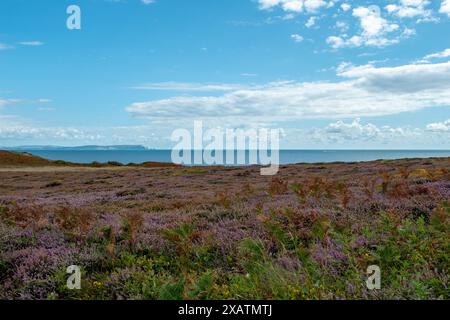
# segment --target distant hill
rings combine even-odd
[[[0,150],[0,166],[25,166],[29,167],[42,166],[54,165],[53,162],[40,157],[35,156],[29,153],[24,152],[4,151]]]
[[[19,151],[23,150],[27,151],[44,150],[51,150],[86,151],[110,150],[127,151],[134,151],[147,150],[147,148],[141,145],[120,145],[102,146],[96,145],[76,146],[72,147],[58,146],[53,146],[49,145],[45,146],[39,145],[32,145],[30,146],[4,147],[0,149],[7,150],[12,150]]]
[[[127,165],[117,162],[113,161],[105,163],[93,162],[89,164],[84,164],[68,162],[59,160],[55,161],[45,159],[38,156],[33,155],[27,152],[20,152],[14,151],[0,150],[0,167],[33,167],[56,166],[96,167],[119,167],[123,166],[136,167],[145,167],[149,168],[154,167],[178,167],[178,165],[170,163],[149,162],[145,162],[140,164],[131,163]]]

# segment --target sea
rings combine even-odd
[[[378,160],[386,160],[414,158],[450,157],[450,150],[280,150],[279,155],[279,164],[309,163],[355,162]],[[79,163],[104,162],[114,161],[125,164],[132,163],[155,162],[172,163],[171,150],[67,150],[25,150],[21,149],[17,151],[30,153],[51,160],[61,160]],[[246,164],[248,164],[249,153],[250,152],[246,151]]]

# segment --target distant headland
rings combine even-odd
[[[83,151],[106,151],[110,150],[115,151],[113,150],[122,151],[131,151],[150,150],[146,147],[141,145],[109,145],[105,146],[99,145],[70,146],[65,146],[43,145],[27,145],[29,146],[6,147],[0,147],[0,149],[5,150],[23,151],[25,150],[29,151],[38,150],[59,150],[78,151],[76,150]]]

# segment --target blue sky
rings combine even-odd
[[[450,0],[400,0],[373,1],[317,0],[81,0],[77,1],[47,0],[38,1],[2,0],[0,4],[0,146],[40,144],[67,145],[102,144],[141,144],[155,148],[169,148],[174,144],[170,140],[171,131],[178,128],[192,129],[194,120],[204,120],[205,126],[227,128],[264,127],[282,128],[284,132],[281,147],[287,148],[450,148]],[[81,30],[68,30],[66,7],[74,4],[81,8]]]

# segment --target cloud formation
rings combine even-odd
[[[330,124],[324,128],[316,128],[309,130],[306,134],[307,137],[317,143],[329,143],[333,144],[352,143],[362,143],[381,144],[397,142],[407,139],[410,141],[422,140],[425,134],[423,129],[418,128],[382,126],[380,127],[370,123],[365,124],[358,118],[350,122],[338,121]]]
[[[443,0],[439,11],[440,13],[447,14],[450,18],[450,0]]]
[[[295,42],[299,43],[302,42],[303,42],[304,38],[304,37],[298,34],[292,34],[291,37],[294,41]]]
[[[331,148],[376,148],[388,145],[399,148],[429,147],[442,148],[449,147],[450,120],[430,124],[423,128],[407,126],[399,126],[395,127],[384,125],[378,126],[371,123],[366,123],[358,118],[350,122],[338,120],[322,127],[304,128],[284,128],[281,143],[282,148],[309,148],[314,147]],[[170,140],[171,131],[179,127],[166,123],[158,125],[84,128],[62,127],[44,127],[23,123],[19,118],[0,116],[0,146],[16,145],[47,144],[71,146],[91,144],[105,145],[116,144],[141,144],[147,146],[162,148],[169,148],[174,145]],[[224,128],[221,124],[207,122],[204,127],[213,128]],[[257,125],[250,124],[242,128],[267,128],[266,124],[262,123]],[[192,127],[192,122],[187,122],[180,126],[188,129]],[[239,128],[234,122],[229,128]]]
[[[327,39],[327,43],[331,45],[335,49],[346,47],[359,47],[364,46],[383,47],[399,42],[400,37],[409,36],[408,34],[398,34],[392,38],[387,37],[388,34],[398,31],[400,28],[399,24],[389,22],[388,20],[382,17],[380,8],[376,6],[364,7],[360,6],[352,10],[352,16],[359,20],[360,30],[358,34],[351,36],[344,34],[337,36],[329,36]]]
[[[192,91],[204,92],[211,91],[229,91],[241,89],[245,88],[245,86],[237,84],[217,83],[195,83],[173,82],[159,82],[157,83],[147,83],[133,87],[131,88],[136,90],[171,91],[183,91],[187,92]]]
[[[437,132],[450,132],[450,119],[447,120],[442,122],[440,122],[432,123],[427,125],[427,130]]]
[[[357,79],[356,86],[361,87],[373,92],[389,92],[403,94],[412,94],[419,93],[419,97],[424,97],[425,93],[436,94],[435,98],[438,99],[442,95],[446,100],[449,96],[450,92],[446,92],[450,87],[450,62],[435,64],[413,64],[395,67],[390,67],[378,68],[371,64],[360,66],[354,66],[350,64],[343,64],[338,69],[338,75],[346,78]]]
[[[389,115],[418,110],[429,107],[450,106],[450,62],[436,64],[413,64],[395,67],[380,68],[373,65],[354,66],[350,64],[340,65],[336,73],[343,80],[334,82],[296,82],[290,81],[270,83],[254,87],[230,91],[220,95],[188,96],[176,96],[165,99],[133,103],[125,109],[134,116],[151,119],[198,118],[211,118],[216,117],[236,119],[249,119],[257,121],[279,121],[297,119],[330,118],[340,118]]]
[[[313,16],[309,18],[305,24],[305,27],[309,28],[313,27],[316,23],[317,21],[317,17]]]
[[[33,41],[27,41],[19,42],[19,44],[26,46],[40,46],[44,45],[44,43],[40,41],[36,41],[37,40]]]
[[[424,60],[439,59],[450,57],[450,48],[444,50],[443,51],[427,55],[423,58]]]
[[[159,141],[165,141],[164,137],[161,133],[168,130],[166,127],[158,127],[159,135],[155,135],[155,128],[152,126],[137,126],[84,128],[68,127],[47,127],[12,116],[4,116],[0,115],[0,147],[10,145],[15,146],[20,145],[35,144],[50,145],[48,144],[70,146],[90,144],[98,144],[102,145],[115,144],[138,144],[147,145],[155,147]],[[168,136],[166,140],[170,142],[170,132],[166,132]]]
[[[289,12],[301,13],[302,12],[313,13],[317,12],[320,8],[333,6],[335,1],[315,0],[258,0],[260,8],[263,10],[271,9],[275,7],[279,7],[283,10]]]
[[[13,49],[14,47],[10,45],[4,43],[0,43],[0,51],[4,50]]]
[[[8,99],[0,97],[0,108],[2,107],[16,103],[20,101],[19,99]]]
[[[393,0],[382,8],[376,1],[372,4],[361,1],[359,5],[348,2],[343,2],[338,6],[339,1],[311,0],[258,0],[259,9],[269,11],[278,8],[286,12],[290,20],[300,13],[321,15],[309,17],[305,24],[306,29],[316,25],[318,17],[322,18],[339,19],[346,18],[346,28],[340,28],[340,34],[332,34],[326,37],[326,42],[334,49],[346,48],[371,47],[384,47],[396,44],[403,40],[416,35],[415,24],[429,22],[439,22],[438,12],[450,15],[450,0],[442,0],[441,4],[436,8],[430,0]],[[349,29],[354,30],[352,35],[347,33]],[[336,8],[333,10],[325,11],[325,9]],[[340,21],[342,27],[344,22]]]
[[[426,0],[400,0],[398,4],[390,4],[386,6],[386,10],[390,13],[400,18],[415,18],[419,17],[424,18],[430,18],[432,14],[431,10],[427,8],[430,4],[430,1]]]
[[[341,3],[341,9],[345,12],[349,11],[351,8],[352,7],[351,4],[347,3],[343,3],[342,5]]]

